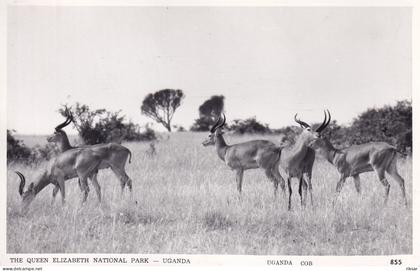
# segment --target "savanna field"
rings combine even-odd
[[[13,171],[18,170],[25,174],[28,185],[35,177],[41,166],[33,167],[14,164],[8,167],[7,204],[7,253],[122,253],[219,254],[288,255],[383,255],[412,253],[412,159],[399,157],[398,168],[401,176],[405,179],[409,207],[405,209],[399,185],[389,177],[391,188],[388,204],[383,206],[384,189],[374,173],[361,174],[362,194],[358,196],[351,178],[347,180],[336,205],[332,206],[338,175],[335,168],[323,159],[317,159],[314,166],[312,182],[315,206],[310,206],[309,193],[306,208],[300,206],[297,180],[293,180],[293,211],[287,211],[286,199],[280,189],[277,199],[273,194],[273,185],[265,176],[262,170],[245,170],[242,197],[238,196],[234,173],[217,156],[214,146],[204,147],[200,144],[208,133],[173,133],[169,138],[156,143],[156,156],[147,155],[148,143],[124,143],[133,153],[132,163],[126,165],[126,171],[133,181],[133,192],[130,197],[128,189],[121,198],[118,178],[109,170],[99,171],[98,179],[102,189],[103,199],[100,205],[92,185],[86,204],[81,205],[81,195],[76,178],[66,182],[66,204],[62,207],[60,195],[51,203],[53,185],[49,186],[39,193],[25,215],[20,212],[21,199],[18,193],[19,178]],[[225,135],[228,144],[241,142],[256,138],[266,138],[278,143],[277,136],[235,136]],[[33,138],[41,144],[45,144],[45,138]]]

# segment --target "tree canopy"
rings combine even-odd
[[[144,99],[141,106],[141,112],[145,115],[149,117],[158,123],[162,124],[170,133],[171,130],[171,122],[174,114],[177,108],[181,105],[181,101],[185,98],[183,91],[179,89],[164,89],[153,93],[148,94]]]
[[[202,105],[200,105],[199,110],[199,118],[195,120],[194,124],[191,128],[192,131],[208,131],[214,123],[224,110],[224,95],[213,95],[208,100],[204,101]]]

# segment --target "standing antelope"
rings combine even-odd
[[[353,177],[356,190],[360,195],[361,191],[359,173],[375,171],[379,180],[385,188],[385,199],[384,203],[386,204],[388,199],[390,189],[390,185],[386,178],[385,173],[386,172],[396,180],[400,186],[405,204],[407,207],[407,202],[405,190],[405,181],[399,174],[397,168],[397,149],[385,142],[372,142],[359,145],[353,145],[349,147],[341,149],[336,149],[327,138],[322,137],[312,143],[311,146],[319,150],[320,155],[324,157],[329,162],[336,167],[340,175],[340,177],[336,187],[337,197],[341,190],[345,182],[348,177]]]
[[[79,149],[89,149],[95,153],[102,153],[107,155],[102,156],[102,161],[96,169],[89,177],[91,180],[97,194],[99,202],[101,199],[101,190],[97,178],[97,174],[99,169],[111,168],[115,175],[120,179],[121,190],[123,193],[126,183],[130,191],[132,190],[132,182],[126,173],[125,166],[127,158],[131,164],[131,153],[129,149],[116,143],[109,143],[92,145],[88,145],[77,147],[71,146],[66,133],[62,129],[71,123],[73,119],[71,114],[68,113],[67,119],[56,127],[53,135],[47,138],[48,142],[55,142],[58,146],[61,152],[64,153],[70,150]],[[87,183],[81,184],[81,180],[79,178],[79,185],[83,192],[82,186],[84,185],[89,193],[89,189]],[[54,199],[60,187],[56,186],[53,191],[53,199]]]
[[[295,143],[283,148],[280,160],[280,165],[285,172],[289,191],[288,210],[291,210],[291,200],[292,192],[291,179],[295,176],[299,181],[299,193],[301,201],[301,206],[306,204],[307,189],[309,188],[311,199],[311,204],[313,204],[312,185],[311,181],[312,175],[312,170],[315,158],[315,151],[309,147],[309,144],[318,138],[320,133],[329,123],[330,119],[327,119],[327,116],[324,110],[324,122],[314,131],[312,130],[310,125],[305,122],[297,119],[297,113],[294,118],[297,123],[303,128],[303,131],[298,135]],[[302,196],[302,192],[304,192],[303,198]]]
[[[226,121],[225,115],[223,113],[223,120],[219,117],[218,121],[211,127],[209,138],[202,142],[203,146],[216,145],[216,151],[220,159],[224,161],[232,170],[236,171],[236,180],[238,193],[241,193],[242,187],[243,174],[245,170],[260,168],[264,170],[266,175],[274,184],[274,195],[278,194],[277,193],[279,183],[284,193],[285,191],[285,182],[278,170],[281,151],[281,148],[268,140],[254,140],[232,145],[227,145],[223,137],[223,127]]]

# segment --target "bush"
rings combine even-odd
[[[267,124],[261,124],[261,123],[257,121],[255,117],[254,117],[243,120],[237,120],[239,119],[234,120],[232,124],[227,128],[235,133],[242,134],[248,133],[251,134],[261,134],[270,133],[272,132],[268,126]]]
[[[31,149],[26,146],[22,141],[15,138],[12,133],[16,131],[7,130],[7,163],[13,162],[17,162],[27,160],[30,158],[31,154]]]
[[[191,127],[190,130],[193,131],[209,131],[210,129],[215,123],[217,119],[218,118],[216,118],[209,116],[202,116],[194,121],[194,123]]]
[[[177,132],[186,132],[186,130],[183,126],[179,125],[174,125],[173,128],[174,126],[174,130],[175,128]]]
[[[133,141],[147,141],[156,139],[155,132],[150,128],[147,125],[144,132],[141,132],[141,127],[138,125],[131,122],[132,121],[125,122],[125,116],[120,116],[121,111],[113,112],[109,112],[104,109],[92,110],[86,105],[77,103],[73,106],[64,105],[59,111],[66,118],[69,111],[72,114],[74,119],[72,123],[77,130],[84,143],[90,145],[111,142]]]
[[[27,147],[22,141],[15,138],[10,130],[7,130],[7,163],[16,162],[28,164],[36,164],[50,159],[58,153],[58,149],[52,144],[47,144],[43,146],[37,145],[32,148]]]
[[[31,154],[30,158],[26,161],[28,163],[35,164],[50,160],[51,158],[56,156],[59,152],[59,151],[55,144],[49,144],[49,143],[42,146],[38,145],[36,145],[32,148],[31,149]]]
[[[349,138],[348,139],[350,144],[359,144],[372,141],[384,141],[396,146],[399,151],[406,153],[411,152],[412,146],[412,106],[410,101],[400,101],[394,106],[390,106],[388,105],[381,108],[372,108],[365,111],[356,118],[350,128]]]

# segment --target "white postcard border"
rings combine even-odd
[[[0,136],[0,148],[2,152],[0,159],[1,168],[0,173],[0,266],[29,267],[45,266],[43,264],[11,263],[11,258],[23,258],[25,262],[29,258],[87,257],[91,260],[95,257],[124,257],[128,259],[143,257],[152,259],[175,258],[189,258],[192,266],[251,266],[268,267],[267,260],[292,260],[294,267],[300,267],[300,261],[311,261],[315,264],[311,268],[339,266],[382,268],[381,270],[406,270],[406,268],[420,268],[420,234],[418,230],[420,226],[420,185],[417,181],[420,176],[420,169],[415,166],[413,168],[413,193],[412,197],[413,211],[413,255],[365,256],[307,256],[269,255],[265,256],[243,255],[188,255],[136,254],[6,254],[6,201],[7,197],[6,192],[6,132],[7,120],[6,111],[7,105],[7,47],[6,43],[7,33],[6,13],[8,5],[44,5],[119,6],[165,6],[169,5],[182,6],[376,6],[399,6],[412,7],[412,88],[413,110],[413,165],[420,165],[419,150],[420,144],[418,136],[420,99],[418,91],[420,86],[419,76],[420,72],[419,64],[420,56],[419,52],[420,14],[419,10],[420,6],[416,1],[395,1],[388,0],[382,1],[378,0],[372,1],[341,1],[337,0],[319,1],[304,0],[300,1],[231,1],[187,1],[117,0],[106,1],[102,0],[40,0],[36,1],[24,0],[1,2],[0,15],[1,20],[0,25],[0,57],[1,61],[0,70],[0,125],[2,132]],[[389,265],[390,259],[401,259],[403,263],[400,267]],[[62,264],[58,266],[77,267],[84,266],[77,264]],[[120,267],[134,264],[108,264],[107,268],[111,266]],[[94,265],[99,268],[104,265]],[[165,265],[161,263],[152,265]],[[140,264],[136,266],[146,266]]]

